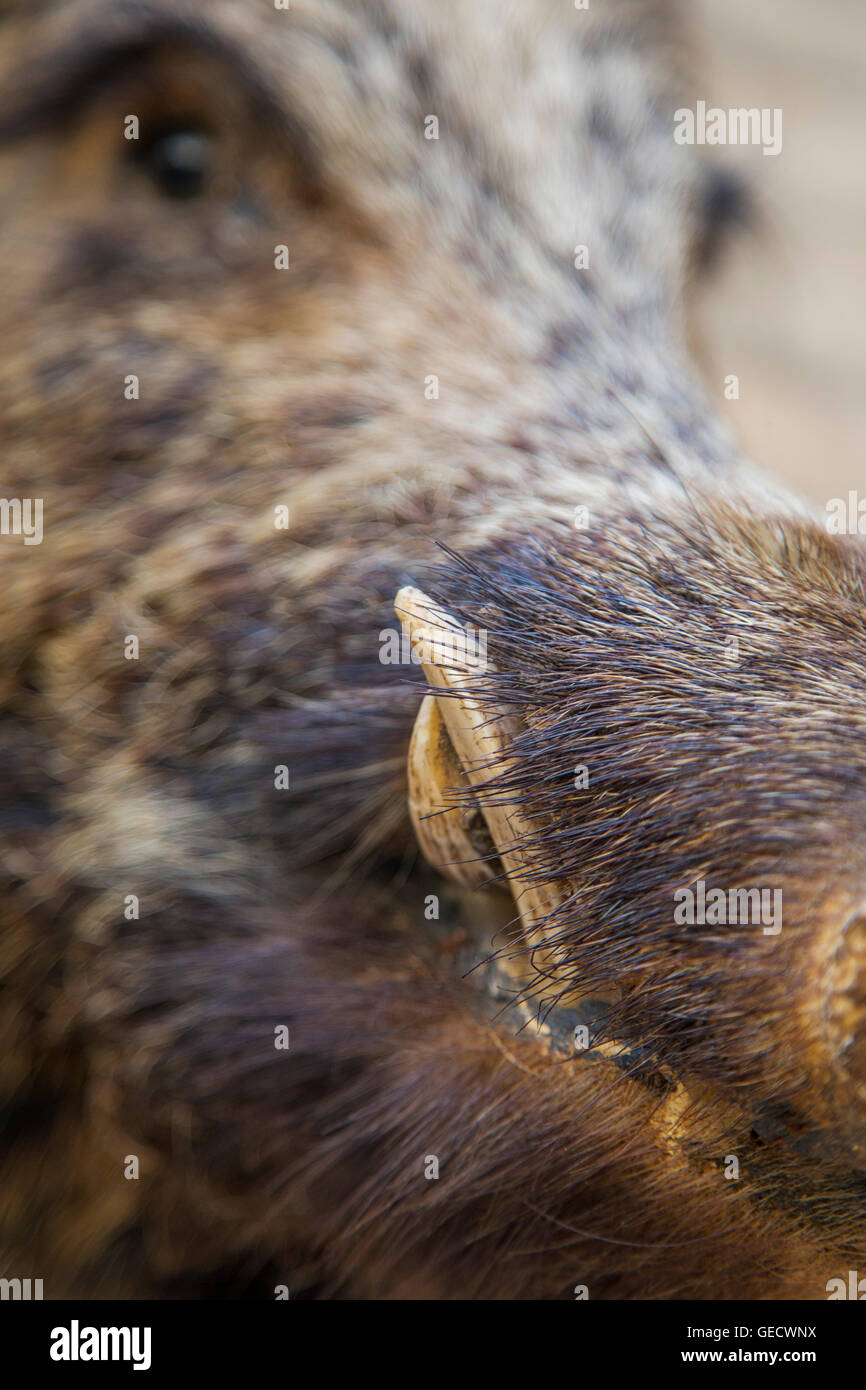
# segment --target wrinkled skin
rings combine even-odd
[[[863,562],[853,541],[828,539],[800,505],[739,457],[685,367],[686,286],[702,251],[704,174],[693,150],[673,144],[671,115],[687,69],[677,15],[658,3],[533,3],[293,0],[290,12],[228,0],[201,5],[76,1],[0,6],[3,495],[44,498],[43,544],[2,537],[3,1012],[4,1276],[45,1271],[46,1296],[195,1294],[400,1297],[606,1297],[825,1297],[826,1280],[857,1260],[863,1196],[861,991]],[[629,988],[610,1034],[652,1055],[637,1077],[608,1055],[567,1056],[499,1010],[467,967],[489,955],[516,914],[506,892],[463,893],[418,857],[407,811],[404,760],[421,693],[419,671],[379,661],[399,585],[428,587],[489,633],[504,695],[521,703],[529,732],[513,793],[547,826],[532,862],[587,888],[586,909],[558,923],[549,983],[524,953],[525,997],[564,1000],[577,978]],[[731,885],[761,878],[783,886],[790,925],[779,937],[687,935],[670,927],[671,887],[701,875]],[[212,166],[193,197],[172,198],[157,176],[154,145],[169,131],[204,132]],[[596,759],[599,802],[565,797],[574,763]],[[743,680],[724,663],[724,639],[744,624]],[[740,1156],[741,1181],[724,1180],[727,1154]],[[472,578],[436,542],[479,566]]]

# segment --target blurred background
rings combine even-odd
[[[782,107],[783,148],[779,157],[764,156],[759,147],[718,147],[713,153],[749,178],[758,197],[760,222],[754,234],[738,236],[698,303],[698,328],[706,346],[707,386],[749,454],[822,504],[852,488],[866,494],[866,86],[866,2],[858,0],[688,0],[703,61],[693,94],[715,106]],[[723,378],[730,372],[740,376],[740,399],[724,401]]]

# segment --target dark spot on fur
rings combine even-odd
[[[715,269],[732,234],[737,231],[754,227],[757,215],[753,193],[748,183],[737,171],[721,166],[705,167],[699,194],[699,225],[694,255],[697,267],[702,272],[710,272]]]

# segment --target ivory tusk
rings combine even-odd
[[[409,805],[411,820],[421,849],[431,864],[465,887],[478,888],[495,880],[501,873],[501,868],[481,810],[475,802],[442,718],[437,699],[432,695],[426,695],[415,722],[408,757]]]
[[[465,632],[455,619],[415,587],[403,587],[396,596],[395,609],[419,658],[428,684],[447,696],[435,702],[468,787],[484,784],[493,769],[504,770],[510,765],[509,746],[521,726],[518,716],[505,709],[494,713],[466,694],[458,694],[475,667],[460,654],[465,649],[459,638]],[[516,902],[525,935],[531,944],[543,942],[545,921],[569,891],[564,885],[528,882],[523,873],[519,853],[512,848],[536,828],[517,807],[483,803],[479,807]],[[416,805],[432,812],[448,804],[442,780],[443,755],[435,749],[430,701],[436,698],[428,695],[423,703],[413,736],[414,756],[409,784],[415,786]],[[453,823],[442,834],[450,850],[466,842],[454,833]],[[427,834],[418,835],[426,855],[439,852],[440,848]],[[483,882],[476,873],[461,882]],[[438,817],[433,816],[424,823],[428,826]],[[487,672],[496,669],[486,662]]]

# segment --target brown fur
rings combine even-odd
[[[688,268],[701,258],[706,174],[670,134],[682,59],[678,11],[658,2],[531,3],[295,0],[287,13],[227,0],[207,5],[80,1],[2,6],[1,194],[3,495],[45,498],[43,545],[2,538],[3,934],[4,1277],[45,1277],[46,1297],[293,1292],[370,1297],[567,1297],[581,1283],[596,1297],[815,1297],[856,1258],[863,1201],[858,1125],[841,1132],[853,1082],[827,1042],[820,946],[860,904],[862,557],[822,537],[802,507],[741,460],[682,363]],[[406,580],[437,586],[466,617],[488,625],[504,691],[527,715],[516,794],[562,832],[530,847],[536,868],[580,877],[585,895],[562,916],[557,978],[528,977],[526,995],[549,1004],[581,975],[600,985],[625,972],[635,988],[617,1023],[665,1075],[689,1077],[689,1111],[674,1120],[664,1092],[603,1056],[564,1057],[500,1017],[462,965],[489,955],[514,908],[460,896],[418,862],[406,810],[405,755],[420,692],[417,675],[378,661],[395,591]],[[781,946],[677,937],[662,924],[660,888],[704,870],[726,882],[772,872],[798,913]],[[148,129],[201,123],[214,133],[218,164],[206,193],[185,204],[163,199],[121,137],[129,111]],[[560,781],[586,740],[605,768],[587,819],[564,797]],[[723,636],[744,621],[750,636],[739,669],[718,661]],[[576,505],[593,515],[586,536],[568,530]],[[720,1162],[739,1153],[742,1181],[725,1182]],[[439,927],[423,916],[429,892],[443,899]],[[274,765],[290,766],[291,791],[274,790]],[[461,555],[438,580],[443,540]],[[574,244],[590,246],[590,269],[574,270]],[[140,376],[141,400],[124,400],[126,374]],[[274,270],[279,243],[290,245],[292,270]],[[278,1024],[292,1030],[288,1054],[272,1045]],[[439,1182],[424,1180],[427,1154],[440,1156]],[[129,1153],[142,1159],[138,1182],[122,1176]],[[291,529],[274,529],[277,505],[291,506]],[[125,635],[140,637],[140,659],[124,660]],[[428,113],[440,118],[440,140],[422,138]],[[135,893],[141,920],[124,920],[124,897]]]

